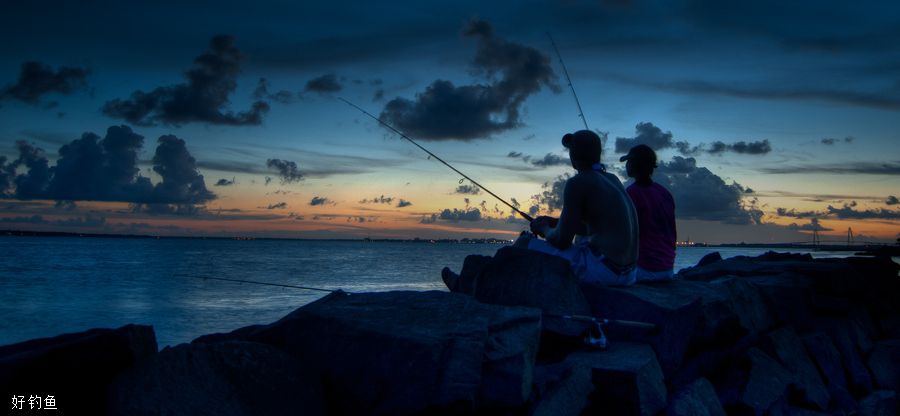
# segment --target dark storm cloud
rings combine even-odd
[[[756,224],[761,223],[762,211],[744,202],[745,188],[735,182],[728,184],[720,177],[704,167],[697,166],[695,158],[675,156],[668,162],[660,162],[654,177],[661,184],[671,192],[675,200],[677,218],[702,220],[736,224]]]
[[[234,40],[231,36],[220,35],[213,38],[210,42],[209,50],[195,59],[193,67],[185,73],[186,83],[160,87],[148,92],[134,91],[129,99],[116,99],[106,102],[102,109],[103,113],[111,117],[123,119],[138,125],[154,125],[160,123],[176,126],[192,122],[227,125],[258,125],[262,123],[263,116],[269,109],[269,105],[263,101],[255,101],[249,110],[236,113],[225,109],[229,102],[229,97],[237,88],[236,80],[240,71],[241,53],[234,45]]]
[[[364,199],[359,201],[360,204],[366,204],[370,203],[381,204],[386,204],[390,205],[393,202],[394,198],[392,197],[386,197],[382,195],[378,197],[374,197],[371,199]]]
[[[12,184],[11,182],[15,175],[15,168],[12,164],[7,164],[7,158],[4,156],[0,156],[0,198],[7,196],[7,192],[10,188]]]
[[[768,140],[764,140],[760,141],[752,142],[739,141],[732,144],[727,144],[721,141],[715,141],[710,144],[710,148],[706,152],[713,154],[720,154],[729,151],[740,154],[761,155],[771,152],[772,148]]]
[[[253,98],[257,100],[268,100],[283,104],[289,104],[295,101],[296,97],[292,92],[285,90],[280,90],[274,93],[269,93],[270,83],[266,78],[260,78],[254,91]]]
[[[811,218],[809,223],[800,225],[793,223],[787,227],[794,230],[813,231],[832,231],[832,228],[827,228],[820,224],[818,218]]]
[[[453,193],[458,194],[473,195],[477,195],[481,193],[481,189],[473,185],[464,184],[458,186]]]
[[[310,199],[309,205],[314,206],[318,206],[323,205],[330,204],[334,205],[335,203],[325,197],[314,196],[311,200]]]
[[[896,175],[900,174],[900,161],[882,163],[876,162],[861,162],[837,164],[812,164],[758,169],[760,172],[774,174],[796,174],[803,173],[814,174],[818,173],[835,174],[861,174],[884,175]]]
[[[52,93],[57,93],[63,95],[69,95],[76,91],[87,87],[86,79],[90,71],[86,68],[72,67],[60,67],[55,71],[49,66],[39,62],[30,61],[22,64],[19,78],[15,84],[9,85],[0,91],[0,99],[15,99],[30,104],[37,104],[43,96]]]
[[[462,210],[455,208],[451,209],[445,209],[441,211],[437,218],[443,220],[454,222],[465,221],[477,221],[481,220],[481,211],[476,208],[467,208]]]
[[[474,72],[486,78],[489,83],[458,86],[447,80],[436,80],[412,100],[399,97],[387,102],[381,114],[382,118],[408,134],[424,140],[459,140],[484,139],[495,133],[506,131],[520,126],[520,107],[529,96],[538,92],[544,86],[558,90],[554,82],[556,78],[547,55],[536,49],[496,38],[489,23],[473,19],[464,30],[464,35],[477,38],[478,48],[472,64]]]
[[[778,207],[776,210],[776,215],[783,217],[789,217],[801,219],[804,218],[811,218],[822,217],[826,215],[826,212],[809,211],[805,211],[793,209]]]
[[[424,216],[420,219],[420,223],[425,224],[431,224],[436,223],[438,218],[438,214],[432,214],[429,216]]]
[[[234,184],[234,180],[231,180],[223,178],[217,181],[214,185],[215,186],[230,186]]]
[[[840,142],[847,143],[851,143],[856,139],[852,136],[848,136],[842,139],[832,138],[822,138],[820,142],[825,145],[829,145],[830,146]]]
[[[321,94],[328,94],[341,91],[343,87],[339,82],[337,76],[333,73],[329,73],[309,80],[305,85],[304,92],[311,92]]]
[[[536,158],[532,156],[524,154],[520,152],[511,151],[507,155],[508,158],[520,159],[524,162],[529,163],[534,166],[541,167],[562,166],[566,166],[570,165],[570,161],[568,157],[551,153],[547,153],[543,158]]]
[[[397,208],[402,208],[414,205],[409,201],[400,198],[397,204]]]
[[[626,153],[633,147],[637,145],[644,144],[657,151],[675,146],[672,133],[669,131],[664,132],[658,127],[649,122],[642,122],[635,125],[636,135],[632,138],[617,137],[615,141],[615,153]]]
[[[266,208],[270,210],[277,209],[286,209],[289,205],[285,202],[279,202],[277,203],[271,204],[266,207]]]
[[[896,196],[891,195],[890,197],[889,195],[885,201],[886,206],[887,205],[897,205],[900,201]]]
[[[304,179],[304,175],[300,172],[296,162],[278,159],[267,159],[266,166],[277,171],[283,185],[290,183],[298,182]]]
[[[608,75],[607,78],[634,85],[665,91],[693,94],[720,95],[740,98],[780,100],[820,101],[894,111],[900,110],[900,97],[882,92],[878,93],[844,90],[817,88],[802,88],[787,86],[781,89],[770,87],[746,87],[742,85],[717,84],[706,81],[694,81],[688,80],[659,82],[619,75]]]
[[[895,220],[900,219],[900,211],[880,208],[879,209],[859,210],[853,209],[856,205],[855,201],[848,204],[844,204],[841,208],[837,208],[830,205],[826,208],[828,214],[836,217],[840,219],[880,219]]]
[[[111,126],[103,139],[92,133],[86,133],[80,138],[60,147],[56,164],[52,168],[42,150],[22,141],[17,143],[19,157],[11,165],[23,168],[24,172],[14,176],[15,193],[10,196],[19,199],[50,199],[68,201],[86,200],[128,202],[139,204],[182,204],[187,205],[202,204],[217,197],[206,188],[202,175],[198,173],[195,159],[190,155],[183,140],[171,135],[160,137],[152,162],[154,171],[163,179],[155,185],[139,174],[137,154],[143,144],[143,137],[135,133],[128,126]]]

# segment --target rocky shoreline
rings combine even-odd
[[[203,335],[190,343],[158,350],[152,326],[129,325],[116,329],[100,329],[0,346],[0,388],[9,398],[53,395],[60,411],[76,414],[475,414],[545,415],[608,414],[644,415],[817,414],[896,415],[900,390],[900,286],[897,266],[889,257],[813,259],[808,255],[768,253],[758,257],[706,258],[698,265],[680,272],[677,280],[624,288],[579,286],[563,260],[506,246],[494,256],[468,256],[459,275],[445,273],[450,292],[333,293],[270,324],[245,327],[228,333]],[[596,324],[566,317],[576,315],[613,320],[601,327],[610,344],[603,350],[583,344],[582,335]],[[616,319],[653,324],[652,328],[616,324]]]

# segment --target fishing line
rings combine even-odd
[[[258,281],[239,279],[235,279],[215,277],[201,276],[185,274],[175,274],[172,276],[181,277],[188,277],[206,280],[214,280],[261,285],[288,288],[316,291],[327,292],[331,293],[340,291],[345,292],[340,289],[327,289],[314,287],[294,285],[271,283]]]
[[[405,139],[425,152],[431,157],[437,160],[475,185],[503,203],[531,223],[534,219],[529,215],[520,210],[502,198],[492,192],[451,165],[433,153],[428,150],[406,135],[386,122],[368,112],[360,107],[341,97],[337,98],[358,110]]]

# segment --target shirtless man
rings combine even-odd
[[[638,221],[634,206],[619,179],[614,175],[606,172],[600,161],[602,144],[598,134],[588,130],[583,130],[563,136],[562,143],[568,150],[572,165],[577,171],[576,175],[567,180],[564,190],[562,211],[559,219],[543,216],[536,218],[531,224],[532,233],[546,238],[541,240],[526,232],[522,233],[515,245],[565,258],[569,261],[576,276],[583,282],[610,285],[629,285],[634,283],[636,278],[635,265],[638,254]],[[577,234],[578,239],[573,243]]]

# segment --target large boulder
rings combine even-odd
[[[574,416],[581,415],[587,406],[589,394],[594,390],[591,368],[568,361],[558,363],[541,365],[536,366],[534,374],[534,385],[532,399],[532,404],[529,410],[530,416],[561,416],[570,415]]]
[[[237,341],[231,342],[186,344],[164,349],[156,356],[125,372],[111,385],[109,411],[115,415],[207,414],[214,415],[318,415],[326,412],[320,377],[285,353],[269,345]]]
[[[872,341],[866,337],[865,333],[855,321],[849,319],[831,318],[821,318],[814,321],[815,326],[830,337],[834,345],[840,354],[841,360],[847,379],[849,391],[858,397],[864,396],[873,390],[873,381],[863,358],[873,346]]]
[[[613,342],[606,351],[587,351],[574,353],[567,358],[567,362],[590,369],[594,386],[586,412],[588,414],[645,415],[654,415],[665,408],[667,395],[664,378],[654,352],[650,347],[644,344],[621,342]]]
[[[666,416],[725,416],[726,414],[717,396],[713,386],[706,378],[700,378],[688,384],[683,387],[673,395],[666,410]]]
[[[717,391],[724,407],[728,413],[750,413],[761,414],[765,412],[782,399],[788,386],[793,380],[791,373],[775,360],[757,348],[750,348],[742,359],[736,361],[733,366],[724,370],[723,378],[717,382]]]
[[[591,310],[567,261],[559,257],[524,249],[512,247],[504,247],[499,250],[491,261],[485,262],[481,259],[467,260],[463,270],[463,275],[467,274],[466,270],[480,268],[475,282],[473,294],[476,299],[483,303],[512,306],[527,306],[541,309],[545,315],[543,324],[545,330],[571,336],[580,335],[585,329],[584,324],[561,318],[564,315],[589,315]]]
[[[650,344],[655,351],[660,364],[665,374],[670,374],[680,367],[692,337],[699,324],[702,311],[702,301],[701,296],[688,290],[678,290],[685,282],[675,280],[650,284],[639,284],[628,287],[609,287],[593,285],[582,285],[582,290],[591,306],[593,315],[602,318],[643,322],[657,325],[654,331],[634,327],[611,325],[606,329],[611,339],[631,341]]]
[[[32,393],[43,392],[54,395],[59,408],[74,414],[96,413],[106,394],[106,387],[117,374],[138,362],[157,354],[157,344],[152,326],[128,325],[116,329],[93,329],[82,332],[32,340],[0,347],[0,391]]]
[[[892,391],[883,390],[873,392],[861,401],[858,414],[861,416],[893,416],[898,414],[899,407],[896,393]]]
[[[763,339],[763,350],[768,353],[793,374],[793,380],[790,387],[800,402],[805,405],[810,405],[820,410],[827,410],[830,400],[830,395],[815,365],[807,352],[802,340],[792,328],[784,327],[767,334]]]
[[[874,377],[875,384],[879,389],[886,390],[891,390],[895,392],[900,396],[900,339],[881,341],[876,343],[867,360],[868,367]]]
[[[801,337],[803,343],[812,360],[816,365],[820,375],[828,390],[831,397],[830,407],[840,409],[845,412],[854,412],[857,408],[857,404],[850,393],[848,384],[843,367],[841,355],[828,335],[818,332]]]
[[[421,292],[397,291],[391,292],[352,294],[337,292],[298,309],[275,323],[253,330],[239,330],[232,334],[234,338],[269,344],[280,348],[299,361],[304,367],[322,373],[328,402],[335,406],[331,411],[347,414],[406,414],[429,411],[470,410],[476,407],[524,406],[531,393],[534,362],[540,335],[541,313],[538,309],[481,304],[468,295],[436,291]],[[205,340],[216,341],[230,338],[226,335]]]

